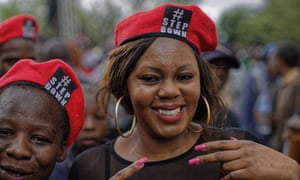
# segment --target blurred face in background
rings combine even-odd
[[[273,52],[268,59],[267,63],[267,67],[270,75],[272,76],[270,77],[276,77],[280,75],[280,65],[281,67],[280,61],[276,55],[276,52]]]
[[[32,41],[27,39],[21,38],[17,38],[9,41],[1,45],[0,46],[0,77],[9,70],[9,68],[19,60],[24,58],[35,59],[36,54],[35,53],[35,43]]]
[[[108,132],[109,126],[109,122],[105,114],[98,109],[96,105],[95,95],[94,93],[85,91],[85,114],[84,125],[78,136],[75,141],[75,147],[77,152],[74,153],[79,153],[83,151],[96,145],[102,144]]]
[[[230,66],[226,59],[219,59],[215,60],[212,60],[208,62],[212,65],[213,72],[214,71],[217,76],[219,80],[218,85],[218,89],[221,90],[225,85],[227,81],[229,76],[229,72]]]

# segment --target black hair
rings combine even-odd
[[[290,67],[294,67],[299,66],[299,49],[297,45],[290,42],[284,42],[278,45],[280,46],[277,47],[275,55],[279,58],[287,65]]]

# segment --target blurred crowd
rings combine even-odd
[[[230,45],[220,43],[214,52],[205,52],[201,55],[203,59],[208,61],[219,79],[219,92],[228,108],[218,113],[226,114],[226,121],[217,120],[215,126],[222,127],[236,127],[248,131],[263,144],[284,153],[300,162],[300,56],[298,44],[285,40],[279,42],[271,42],[258,47],[233,49]],[[109,50],[113,48],[113,42],[109,42],[105,47],[92,47],[77,40],[64,40],[56,37],[43,41],[39,41],[39,25],[34,16],[22,14],[10,18],[0,23],[0,77],[4,74],[8,69],[20,59],[34,59],[38,62],[43,62],[52,59],[58,58],[63,60],[73,68],[84,88],[86,102],[85,107],[85,119],[84,126],[78,139],[70,149],[68,158],[60,165],[68,168],[76,155],[95,145],[104,143],[108,139],[112,139],[118,136],[112,116],[106,116],[97,107],[95,98],[98,85],[105,70]],[[122,118],[119,125],[122,131],[127,130],[132,117],[128,115],[121,109],[118,113]],[[52,179],[58,179],[64,172],[61,167],[54,170]],[[114,101],[111,105],[111,114],[113,114]]]

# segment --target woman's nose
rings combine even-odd
[[[179,96],[180,94],[180,89],[178,84],[175,80],[167,79],[169,80],[162,81],[158,94],[159,97],[162,98],[175,98]]]

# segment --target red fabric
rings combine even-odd
[[[137,13],[124,19],[118,23],[115,29],[115,47],[119,46],[129,41],[134,40],[140,38],[152,36],[163,36],[170,37],[182,40],[186,42],[198,51],[199,53],[203,51],[210,51],[215,49],[217,45],[217,39],[216,28],[214,23],[198,6],[194,5],[182,5],[167,3],[151,10]],[[186,37],[181,36],[176,34],[175,32],[179,32],[179,34],[186,32]],[[170,13],[169,15],[166,15],[166,11]],[[165,32],[167,28],[170,32]],[[185,21],[182,17],[186,16]],[[189,19],[189,14],[192,16]],[[188,26],[186,29],[186,24]],[[176,13],[178,12],[182,14]]]
[[[33,40],[35,43],[37,40],[37,36],[39,27],[36,18],[30,15],[25,14],[21,14],[9,18],[1,23],[0,24],[0,44],[2,44],[12,39],[17,38],[27,38]]]
[[[32,82],[41,86],[61,104],[65,109],[68,115],[70,130],[69,135],[67,141],[67,145],[71,145],[79,133],[83,125],[84,117],[84,98],[82,89],[79,81],[76,75],[69,65],[68,65],[59,59],[55,59],[44,62],[39,63],[34,61],[30,59],[22,59],[12,66],[8,72],[0,78],[0,89],[1,89],[10,84],[15,82],[22,81]],[[63,97],[60,102],[55,95],[61,95],[69,98],[65,102]],[[61,84],[65,82],[72,82],[65,86]],[[57,72],[60,72],[61,78],[57,77]],[[54,83],[52,87],[49,83],[50,81]],[[51,92],[45,87],[51,87]],[[73,88],[69,88],[68,85],[71,86],[71,84]],[[71,92],[69,97],[67,92]],[[68,88],[72,90],[68,91]],[[56,82],[54,81],[56,78]],[[70,81],[63,81],[68,80]],[[60,84],[60,86],[57,85]]]

